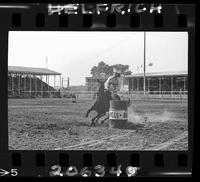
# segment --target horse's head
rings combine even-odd
[[[99,84],[98,95],[102,94],[104,91],[104,81],[103,81],[99,79],[97,81]]]

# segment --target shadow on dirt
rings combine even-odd
[[[112,126],[111,128],[115,129],[119,129],[134,130],[139,130],[145,128],[145,124],[143,123],[136,123],[128,122],[123,126],[117,126],[119,127],[115,126],[116,127]],[[109,121],[105,123],[97,123],[93,126],[90,127],[101,127],[107,129],[105,128],[109,128]]]
[[[141,129],[145,127],[145,124],[137,123],[133,123],[129,122],[126,124],[127,125],[120,129],[125,129],[136,130]]]
[[[36,129],[42,129],[47,130],[45,129],[52,130],[67,130],[72,127],[90,126],[90,123],[84,123],[80,122],[78,123],[72,123],[74,124],[70,123],[62,123],[58,124],[56,123],[52,123],[46,124],[48,123],[41,124],[38,126],[36,126]]]

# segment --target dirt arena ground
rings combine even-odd
[[[77,103],[73,103],[68,99],[56,99],[51,98],[47,99],[8,99],[8,114],[9,136],[9,150],[188,150],[188,129],[187,102],[173,101],[165,101],[133,100],[131,105],[128,110],[129,122],[125,129],[108,128],[108,122],[101,124],[99,123],[95,126],[90,126],[91,122],[91,118],[95,116],[95,112],[93,111],[88,119],[84,117],[86,111],[90,108],[94,101],[82,100],[78,100]]]

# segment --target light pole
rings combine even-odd
[[[48,60],[48,56],[46,56],[46,68],[47,70]]]
[[[144,30],[144,67],[143,65],[144,70],[144,74],[143,83],[143,87],[144,95],[146,95],[146,33]]]

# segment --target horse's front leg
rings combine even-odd
[[[85,116],[86,117],[88,117],[89,113],[93,110],[93,105],[87,112]]]

